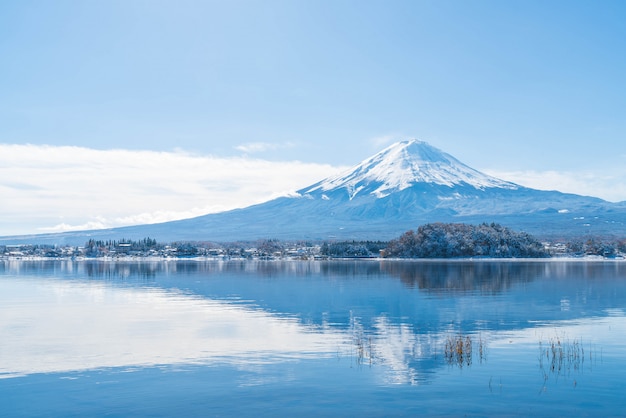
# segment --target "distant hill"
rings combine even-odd
[[[478,224],[495,222],[515,230],[527,232],[541,238],[599,236],[626,236],[626,202],[613,203],[597,198],[559,192],[536,190],[492,177],[469,167],[450,155],[422,141],[409,140],[396,143],[346,171],[299,190],[292,196],[282,197],[254,206],[177,221],[112,229],[23,236],[1,237],[0,243],[19,243],[24,242],[82,244],[89,239],[139,239],[150,236],[162,242],[181,241],[232,241],[271,238],[288,240],[369,239],[391,239],[422,224],[434,222],[448,222]]]

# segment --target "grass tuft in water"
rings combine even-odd
[[[478,358],[481,363],[486,360],[486,346],[485,342],[481,336],[472,338],[470,335],[448,335],[445,340],[444,347],[444,358],[447,364],[452,365],[456,365],[460,367],[471,366],[473,361],[474,353],[474,349],[477,349],[478,354]]]
[[[581,371],[584,365],[586,356],[584,347],[581,339],[570,339],[560,335],[556,335],[545,341],[539,340],[539,365],[544,377],[544,381],[548,380],[550,376],[557,378],[564,376],[568,376],[573,372],[577,372]],[[588,354],[590,360],[592,359],[593,353],[590,347]]]

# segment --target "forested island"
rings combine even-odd
[[[288,242],[275,239],[265,239],[252,242],[240,242],[218,243],[209,241],[161,243],[154,238],[109,240],[90,240],[83,246],[31,245],[0,245],[0,258],[23,258],[32,257],[55,258],[142,258],[146,257],[165,258],[186,258],[203,257],[228,259],[232,258],[255,259],[401,258],[405,259],[498,258],[541,258],[565,256],[574,257],[590,256],[608,258],[623,258],[626,254],[626,238],[614,239],[595,237],[554,241],[540,241],[528,233],[514,231],[496,223],[473,225],[458,223],[429,223],[404,233],[400,237],[387,241],[292,241]]]
[[[531,235],[514,231],[495,223],[488,224],[472,225],[457,223],[434,223],[421,226],[415,231],[406,231],[399,239],[391,240],[383,251],[383,257],[418,258],[449,258],[472,257],[508,258],[540,258],[550,256],[545,246]]]

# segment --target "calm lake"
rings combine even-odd
[[[626,261],[587,261],[207,261],[109,262],[87,261],[4,261],[0,261],[0,416],[357,416],[624,416],[626,412],[625,388],[626,362]]]

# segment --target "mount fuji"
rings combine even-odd
[[[406,231],[430,222],[497,223],[544,238],[626,235],[626,202],[612,203],[597,198],[559,192],[536,190],[489,176],[469,167],[450,155],[422,141],[409,140],[396,143],[346,171],[299,190],[293,194],[249,207],[172,222],[110,229],[0,238],[0,242],[18,243],[22,242],[83,244],[87,239],[139,239],[150,236],[162,242],[183,241],[238,241],[271,238],[290,240],[358,239],[383,240],[394,238]]]

